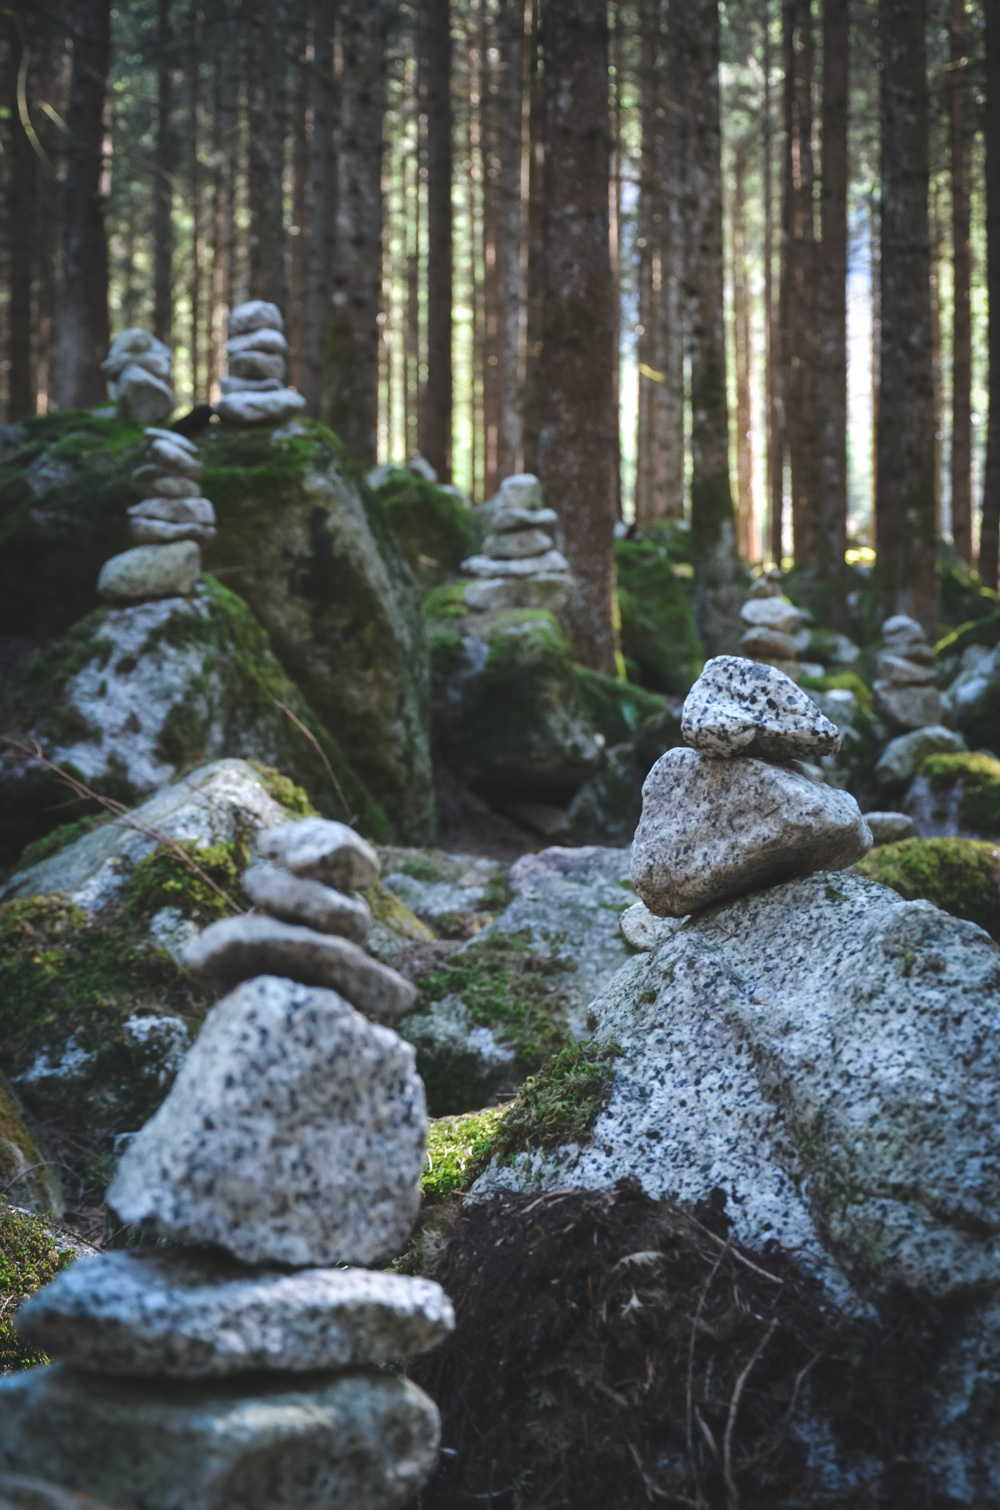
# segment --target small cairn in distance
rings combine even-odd
[[[935,653],[919,623],[907,615],[899,614],[889,618],[882,625],[883,648],[876,656],[876,678],[873,684],[874,708],[893,729],[910,730],[940,725],[942,721],[942,699],[936,684]]]
[[[107,1199],[122,1219],[175,1244],[110,1252],[75,1263],[19,1311],[18,1330],[60,1362],[0,1381],[0,1462],[120,1505],[192,1510],[398,1510],[433,1471],[440,1429],[436,1406],[415,1384],[379,1366],[434,1346],[453,1330],[453,1307],[436,1283],[364,1267],[401,1252],[417,1213],[427,1127],[424,1093],[411,1046],[373,1018],[394,1020],[412,1007],[416,988],[364,951],[372,914],[362,894],[377,878],[378,858],[368,843],[343,824],[312,818],[283,823],[258,835],[258,860],[244,873],[245,890],[264,911],[214,922],[189,946],[184,960],[197,977],[232,989],[210,1012],[163,1105],[127,1147]]]
[[[199,495],[203,466],[193,442],[173,431],[149,427],[145,432],[147,444],[145,459],[132,475],[143,491],[143,499],[128,509],[130,530],[137,547],[110,558],[104,565],[98,579],[98,595],[105,601],[117,607],[175,596],[190,596],[195,592],[201,572],[200,546],[215,537],[215,517],[212,503]]]
[[[234,308],[229,317],[227,344],[229,375],[220,379],[222,397],[214,407],[221,420],[243,426],[261,423],[277,423],[295,417],[305,406],[305,398],[285,385],[287,343],[281,314],[275,304],[253,299]]]
[[[176,398],[171,385],[171,348],[142,328],[130,328],[119,333],[112,341],[108,356],[100,366],[106,378],[109,398],[116,403],[121,416],[145,425],[155,425],[168,417],[176,405]]]
[[[462,569],[478,579],[466,587],[465,605],[475,612],[495,612],[513,609],[546,609],[558,615],[570,606],[573,584],[567,560],[557,548],[549,530],[558,522],[555,510],[544,507],[539,479],[531,474],[516,474],[505,478],[494,501],[483,506],[489,529],[481,552],[463,561]]]
[[[740,618],[747,627],[740,640],[741,655],[760,664],[771,665],[797,683],[805,672],[797,658],[795,634],[803,622],[803,615],[781,592],[781,571],[775,566],[753,584],[747,602],[742,606]]]

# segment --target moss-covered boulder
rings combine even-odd
[[[933,753],[923,760],[902,804],[905,811],[912,819],[920,837],[957,836],[972,838],[987,838],[1000,835],[1000,761],[986,752]]]
[[[1000,942],[1000,851],[991,842],[948,837],[925,839],[913,838],[878,847],[853,867],[858,872],[892,888],[907,900],[926,899],[948,913],[977,923]]]
[[[399,468],[380,468],[369,474],[368,480],[386,514],[419,585],[425,590],[442,583],[449,576],[457,573],[463,560],[475,550],[477,539],[471,511],[455,492],[435,485],[409,471]]]
[[[306,789],[316,809],[380,840],[388,837],[389,821],[330,734],[283,671],[271,649],[267,635],[241,598],[208,576],[195,597],[167,599],[119,609],[97,608],[31,662],[19,681],[22,728],[5,731],[37,738],[48,759],[71,770],[93,789],[132,805],[198,765],[225,755],[254,759],[281,770]],[[7,861],[65,814],[66,792],[54,773],[16,749],[8,749],[0,765],[0,860]]]
[[[652,540],[617,540],[615,547],[621,627],[621,644],[630,678],[651,690],[684,697],[701,670],[703,651],[694,628],[690,592],[690,568],[687,562],[677,561],[666,545]]]
[[[0,1072],[0,1192],[21,1208],[36,1212],[61,1213],[63,1205],[62,1191],[55,1163],[35,1132],[29,1128],[17,1096],[6,1077]]]

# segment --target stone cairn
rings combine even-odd
[[[669,750],[657,762],[644,783],[642,816],[632,848],[632,878],[646,909],[659,917],[682,917],[718,902],[817,871],[844,869],[865,855],[873,838],[853,796],[819,781],[801,762],[815,762],[839,748],[839,731],[783,671],[742,658],[722,656],[709,660],[682,707],[681,730],[688,747]]]
[[[942,699],[936,685],[935,654],[920,625],[907,615],[895,615],[882,624],[883,649],[876,656],[876,678],[873,684],[873,697],[876,710],[894,729],[912,730],[942,723]]]
[[[190,943],[184,960],[198,979],[230,989],[209,1014],[165,1102],[127,1147],[107,1199],[123,1220],[173,1245],[111,1251],[76,1262],[21,1309],[19,1333],[60,1362],[0,1381],[0,1470],[38,1474],[118,1506],[158,1510],[391,1510],[411,1498],[434,1468],[440,1426],[435,1404],[412,1383],[379,1365],[435,1346],[455,1325],[451,1305],[439,1285],[363,1267],[401,1252],[417,1213],[427,1127],[424,1097],[411,1046],[375,1019],[395,1020],[413,1006],[415,987],[364,951],[372,914],[361,893],[377,879],[377,858],[371,846],[343,824],[312,818],[281,824],[258,835],[258,859],[243,876],[246,892],[262,911],[215,922]]]
[[[119,606],[194,594],[201,572],[200,544],[209,542],[215,536],[215,517],[212,503],[199,495],[203,465],[192,442],[174,431],[149,427],[145,431],[147,445],[144,461],[132,474],[143,490],[143,499],[128,509],[130,531],[138,546],[106,561],[98,578],[98,594],[105,602]]]
[[[566,558],[556,548],[549,530],[557,521],[556,511],[544,507],[539,480],[531,474],[516,474],[503,480],[496,499],[485,507],[489,529],[481,552],[462,562],[462,569],[478,579],[466,587],[465,599],[468,609],[479,612],[541,608],[559,614],[570,605],[573,584]]]
[[[803,668],[797,658],[796,632],[802,625],[803,615],[781,592],[781,570],[773,568],[753,584],[747,601],[741,609],[741,620],[747,627],[740,640],[740,648],[744,656],[760,664],[771,665],[797,683],[803,674]]]
[[[116,403],[122,416],[146,425],[155,425],[169,416],[177,402],[171,383],[172,349],[147,331],[139,328],[131,328],[119,333],[111,343],[108,356],[100,367],[106,378],[109,398]]]
[[[287,342],[281,314],[275,304],[254,299],[236,307],[229,316],[227,348],[229,375],[220,379],[221,397],[214,410],[224,421],[241,425],[277,423],[294,418],[306,405],[302,394],[285,386]]]

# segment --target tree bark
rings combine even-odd
[[[426,65],[428,259],[427,264],[427,376],[421,415],[420,451],[437,471],[441,482],[451,481],[453,397],[452,340],[453,268],[453,236],[451,198],[452,176],[452,141],[450,0],[423,0],[423,54]]]
[[[987,287],[989,318],[988,348],[989,358],[988,427],[979,559],[979,572],[986,585],[998,587],[998,556],[1000,545],[1000,92],[994,83],[1000,75],[1000,0],[984,0],[986,65],[987,88],[985,117],[987,228]]]
[[[882,185],[880,265],[881,338],[877,450],[878,470],[876,505],[878,571],[885,615],[905,613],[916,619],[933,638],[937,627],[935,442],[928,202],[928,110],[924,34],[925,0],[880,0]]]
[[[109,347],[108,258],[105,223],[104,145],[107,81],[110,59],[110,0],[76,0],[72,18],[73,56],[67,128],[67,167],[64,195],[64,248],[63,293],[59,333],[56,394],[60,409],[99,405],[107,396],[100,365]]]
[[[771,560],[779,566],[783,557],[784,499],[784,441],[780,306],[774,292],[774,211],[771,83],[770,2],[763,0],[764,51],[764,114],[763,127],[764,291],[766,373],[767,491],[769,508],[768,537]]]
[[[524,0],[498,0],[497,39],[499,52],[496,145],[498,164],[494,191],[496,198],[496,276],[499,306],[497,475],[501,479],[520,470],[523,443],[522,428],[521,338],[524,295],[522,257],[523,224],[521,182],[522,176],[522,122],[524,99],[523,59],[524,47]]]
[[[302,360],[302,390],[309,414],[316,417],[323,405],[325,335],[331,320],[332,268],[336,189],[333,129],[335,107],[334,42],[340,0],[313,0],[310,18],[310,57],[307,62],[307,100],[308,122],[307,161],[308,182],[304,258],[304,334]]]
[[[36,242],[40,162],[27,132],[32,120],[21,120],[21,103],[30,113],[30,99],[27,94],[27,78],[32,60],[30,40],[26,32],[26,17],[19,15],[15,26],[9,19],[4,28],[7,53],[6,66],[12,104],[9,131],[5,133],[10,146],[6,199],[9,281],[9,294],[7,339],[9,359],[7,416],[9,420],[20,420],[35,412],[36,402],[32,333],[32,289],[37,246]]]
[[[483,440],[483,492],[486,497],[495,493],[499,480],[498,472],[500,332],[501,319],[498,274],[498,179],[500,171],[499,81],[500,65],[496,31],[488,19],[487,8],[484,4],[479,10],[478,43],[481,70],[480,109],[482,173],[482,276],[483,338],[481,427]]]
[[[545,183],[544,90],[540,62],[540,0],[527,0],[526,10],[530,10],[530,33],[527,62],[529,105],[527,128],[528,166],[528,200],[524,406],[524,468],[528,473],[537,474],[539,467],[541,398],[540,385],[540,363],[544,314],[544,189]]]
[[[953,272],[952,438],[950,463],[951,527],[955,550],[966,564],[972,562],[972,439],[971,378],[971,252],[969,174],[967,39],[965,0],[949,0],[949,63],[948,84]],[[998,86],[995,80],[990,81],[990,90]]]
[[[608,26],[605,0],[541,0],[541,30],[545,75],[544,318],[540,372],[543,418],[540,433],[540,473],[546,502],[559,513],[561,542],[577,584],[577,608],[574,643],[577,661],[607,673],[616,664],[613,621],[613,532],[616,515],[614,467],[617,418],[613,405],[614,317],[609,244],[610,127],[608,101]]]
[[[745,560],[755,559],[756,529],[753,482],[753,460],[751,444],[751,353],[749,271],[747,252],[746,199],[746,147],[742,144],[737,148],[735,159],[733,203],[733,325],[736,377],[737,538],[739,552]]]
[[[172,124],[172,41],[170,17],[170,0],[158,0],[156,137],[153,200],[153,262],[154,300],[153,333],[158,339],[170,344],[173,318],[172,281],[173,228],[172,217],[174,155]]]
[[[306,272],[309,180],[309,71],[312,63],[311,0],[295,0],[294,48],[292,150],[292,222],[289,229],[288,268],[289,301],[287,321],[289,348],[287,380],[301,392],[304,384],[304,353],[306,334]]]
[[[249,280],[251,297],[275,303],[284,311],[287,293],[284,269],[283,182],[284,156],[285,0],[268,0],[264,3],[251,3],[244,9],[244,18],[249,27],[248,108]]]
[[[847,240],[849,0],[823,0],[821,244],[817,250],[816,285],[820,347],[817,377],[817,417],[819,424],[818,519],[819,528],[817,609],[824,620],[842,632],[849,628],[846,598],[847,454]]]
[[[719,0],[691,0],[677,11],[676,45],[680,50],[687,90],[686,292],[689,315],[692,429],[691,525],[695,622],[707,656],[734,651],[739,637],[740,583],[729,469],[729,425],[726,381],[719,77]]]
[[[191,401],[196,405],[207,391],[200,386],[202,359],[202,310],[201,287],[203,255],[203,234],[201,196],[200,136],[201,130],[201,25],[196,0],[191,0],[188,15],[189,67],[189,113],[188,136],[189,199],[192,224],[192,252],[189,276]]]

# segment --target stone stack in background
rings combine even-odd
[[[401,1251],[417,1212],[427,1126],[423,1091],[410,1046],[371,1017],[396,1019],[414,1004],[415,987],[364,952],[371,914],[360,893],[375,881],[378,863],[372,847],[343,824],[304,818],[259,833],[258,860],[244,875],[247,892],[265,912],[215,922],[187,947],[186,962],[200,978],[236,988],[212,1009],[166,1100],[126,1150],[107,1199],[124,1221],[185,1245],[108,1252],[67,1269],[18,1313],[19,1331],[60,1362],[0,1381],[0,1470],[36,1473],[129,1510],[392,1510],[412,1497],[434,1468],[439,1426],[436,1407],[415,1385],[377,1365],[432,1347],[452,1330],[454,1314],[444,1293],[435,1283],[362,1268]]]
[[[146,459],[132,474],[143,490],[144,499],[129,508],[130,532],[139,545],[106,561],[98,578],[98,595],[107,603],[120,606],[194,594],[201,571],[200,544],[214,538],[214,510],[208,499],[200,497],[199,481],[204,467],[192,442],[176,432],[149,427],[145,432],[147,443]]]
[[[557,548],[549,530],[557,523],[556,511],[544,507],[539,480],[531,474],[517,474],[504,479],[496,498],[482,508],[488,531],[481,552],[462,562],[462,569],[478,579],[466,587],[465,605],[475,612],[495,612],[513,609],[546,609],[559,616],[571,603],[573,583],[567,560]]]
[[[100,366],[106,377],[109,398],[116,403],[122,416],[145,425],[154,425],[168,417],[177,403],[171,384],[172,349],[147,331],[137,328],[131,328],[119,333],[111,343],[108,356]]]
[[[771,665],[796,682],[800,680],[804,669],[797,659],[796,634],[803,622],[803,614],[781,592],[781,571],[773,567],[766,575],[754,582],[740,615],[742,622],[747,626],[740,640],[741,655],[760,664]]]
[[[888,618],[882,625],[883,648],[876,656],[876,676],[873,686],[874,708],[894,730],[913,730],[941,724],[942,718],[942,698],[937,688],[934,652],[920,624],[903,614]]]
[[[298,415],[305,407],[304,396],[285,386],[287,344],[281,314],[275,304],[253,299],[233,309],[229,316],[227,350],[229,375],[220,380],[221,398],[214,408],[223,420],[237,424],[278,423]]]

